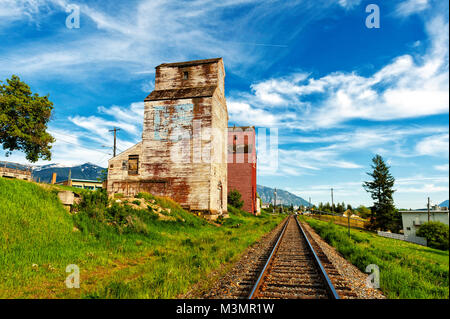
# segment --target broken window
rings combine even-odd
[[[127,170],[128,168],[128,161],[127,160],[123,160],[122,163],[122,170]]]
[[[186,80],[189,78],[189,72],[185,71],[183,73],[183,79]]]
[[[137,175],[138,173],[139,156],[137,155],[129,155],[128,164],[128,174],[131,175]]]

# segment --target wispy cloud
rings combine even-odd
[[[449,105],[448,46],[448,33],[441,30],[448,30],[448,22],[444,22],[443,17],[437,17],[427,24],[427,28],[432,44],[426,55],[414,57],[410,55],[401,55],[369,77],[360,76],[355,72],[351,73],[337,72],[318,78],[297,73],[280,78],[273,78],[251,85],[251,93],[240,93],[235,99],[236,103],[246,101],[248,110],[255,113],[259,110],[261,114],[269,110],[278,114],[276,119],[278,125],[294,128],[299,127],[306,130],[335,127],[350,120],[359,119],[374,121],[386,121],[398,119],[414,118],[430,115],[448,113]],[[244,124],[251,121],[252,116],[243,116],[242,112],[235,116],[231,114],[231,121]]]
[[[408,16],[412,14],[420,12],[428,8],[429,6],[429,0],[405,0],[407,1],[403,1],[397,5],[396,10],[396,14],[403,17]]]
[[[449,150],[449,134],[443,134],[439,135],[435,135],[425,138],[416,145],[416,149],[419,155],[426,155],[444,157],[448,158]]]

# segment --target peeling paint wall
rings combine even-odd
[[[142,190],[157,195],[170,197],[185,207],[194,210],[209,212],[214,215],[224,214],[227,210],[227,161],[226,153],[228,116],[223,88],[224,72],[222,59],[215,59],[171,64],[162,64],[156,68],[155,90],[145,100],[144,123],[142,142],[110,160],[108,176],[108,192],[133,195]],[[123,163],[133,154],[139,154],[138,175],[130,175]]]

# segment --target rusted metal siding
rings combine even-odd
[[[160,65],[156,69],[155,90],[145,100],[143,140],[133,148],[110,160],[110,171],[108,175],[108,191],[112,193],[119,192],[129,195],[144,191],[163,196],[168,196],[191,210],[207,211],[213,214],[227,213],[227,168],[226,159],[227,127],[228,117],[223,89],[224,72],[222,59],[212,59],[205,62],[195,63],[190,62]],[[139,175],[132,176],[116,167],[134,153],[139,153]],[[187,79],[184,72],[188,72]]]

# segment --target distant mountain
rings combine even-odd
[[[57,175],[56,180],[58,182],[63,181],[68,179],[69,171],[71,172],[71,179],[79,179],[96,180],[101,177],[101,172],[105,169],[97,165],[90,163],[86,163],[81,165],[75,166],[71,166],[73,167],[57,164],[53,164],[38,166],[33,169],[33,176],[34,180],[49,183],[51,182],[52,174],[54,171]]]
[[[444,201],[438,205],[441,207],[449,207],[449,200],[446,200]]]
[[[302,198],[287,191],[282,190],[277,188],[277,204],[289,205],[300,206],[302,205],[307,206],[309,205],[308,201]],[[263,203],[273,203],[274,189],[272,188],[260,185],[257,185],[257,191]]]

